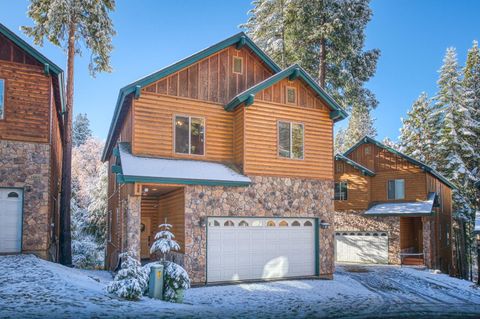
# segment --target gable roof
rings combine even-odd
[[[336,154],[335,157],[335,159],[344,161],[345,162],[355,168],[362,172],[364,174],[370,176],[375,176],[375,173],[369,169],[362,165],[341,154]]]
[[[297,64],[295,64],[273,75],[261,82],[247,89],[236,96],[225,106],[225,110],[230,111],[234,110],[238,106],[243,103],[247,106],[252,104],[254,99],[255,94],[263,90],[288,77],[291,80],[299,78],[303,80],[309,87],[323,99],[331,110],[330,118],[336,121],[342,120],[348,116],[347,112],[328,94],[319,86],[303,68]]]
[[[246,46],[252,50],[274,73],[280,72],[281,68],[260,49],[244,32],[240,32],[216,44],[198,52],[171,65],[131,83],[120,89],[113,117],[102,156],[102,160],[105,162],[113,146],[113,140],[114,131],[119,121],[125,98],[130,94],[134,94],[137,98],[140,94],[141,88],[149,85],[161,79],[203,59],[234,44],[240,49],[241,47]]]
[[[359,147],[359,146],[363,144],[370,143],[375,145],[381,148],[389,151],[401,157],[411,163],[418,166],[426,172],[430,173],[432,175],[437,178],[450,188],[454,189],[458,188],[446,178],[434,169],[426,164],[411,157],[403,153],[385,145],[382,143],[368,136],[365,136],[359,140],[359,141],[343,154],[346,157]]]
[[[65,108],[64,83],[64,77],[63,70],[57,65],[50,60],[9,29],[7,27],[0,23],[0,33],[40,63],[43,64],[45,73],[48,74],[52,73],[54,75],[58,78],[59,85],[59,96],[62,112]]]

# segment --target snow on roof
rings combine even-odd
[[[251,183],[250,178],[236,172],[232,169],[223,164],[203,161],[159,158],[151,158],[135,156],[131,154],[129,143],[119,143],[119,150],[123,177],[127,181],[149,181],[154,182],[192,184],[247,185]]]
[[[474,229],[474,233],[479,234],[480,234],[480,211],[476,211],[475,225]]]
[[[366,215],[384,215],[397,216],[420,215],[430,215],[432,212],[435,198],[436,194],[432,192],[428,196],[428,200],[424,201],[408,202],[384,203],[380,203],[373,206],[364,213]]]

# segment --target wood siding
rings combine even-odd
[[[42,67],[35,65],[25,64],[0,60],[0,79],[5,79],[5,112],[4,119],[0,121],[0,139],[33,142],[49,143],[50,104],[51,86],[51,78],[45,75]]]
[[[138,155],[157,157],[187,158],[210,161],[229,162],[233,162],[233,113],[225,111],[222,105],[166,96],[156,94],[144,93],[139,100],[134,100],[133,154]],[[205,119],[205,155],[200,155],[176,154],[174,148],[174,130],[173,123],[175,115],[187,115],[201,117]]]
[[[244,173],[254,175],[262,175],[333,180],[333,142],[332,137],[333,123],[329,116],[329,112],[323,109],[307,108],[280,104],[256,101],[245,110],[245,154]],[[278,134],[277,129],[278,121],[298,122],[304,124],[304,160],[278,157]]]
[[[262,61],[253,54],[249,48],[245,47],[237,51],[233,45],[197,62],[184,69],[170,75],[142,89],[142,94],[146,92],[193,99],[203,101],[224,104],[228,103],[233,97],[248,88],[272,75],[272,72],[264,65]],[[243,58],[243,70],[242,74],[233,73],[233,57],[238,57]]]
[[[335,174],[335,182],[346,181],[347,183],[347,200],[336,200],[334,203],[336,210],[367,210],[370,203],[371,194],[370,191],[370,186],[372,177],[363,175],[360,171],[347,164],[342,161],[336,161]]]
[[[244,151],[245,145],[244,136],[245,130],[244,131],[245,120],[245,108],[240,107],[235,110],[234,115],[233,143],[234,159],[234,163],[239,167],[243,168],[244,156],[245,152]]]

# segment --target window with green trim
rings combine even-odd
[[[387,195],[389,200],[395,200],[404,199],[405,197],[405,183],[404,179],[396,179],[394,180],[389,180],[388,183],[388,190]]]
[[[0,120],[3,119],[4,119],[5,113],[5,81],[4,79],[0,79]]]
[[[282,157],[294,159],[304,159],[304,125],[300,123],[296,123],[279,121],[278,124],[278,155]]]
[[[348,186],[347,182],[337,182],[335,183],[334,196],[334,200],[347,200],[348,198]]]
[[[243,58],[241,57],[233,57],[233,73],[240,74],[244,73],[243,72]]]
[[[177,115],[175,118],[175,153],[183,154],[196,155],[204,155],[205,135],[205,126],[203,118],[187,116]]]

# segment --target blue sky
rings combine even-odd
[[[88,68],[89,56],[88,52],[76,60],[75,112],[88,113],[94,135],[105,139],[109,127],[119,88],[133,81],[213,44],[239,31],[238,25],[246,21],[251,4],[249,0],[215,1],[211,0],[195,1],[117,0],[117,8],[112,17],[118,34],[113,41],[115,48],[112,54],[113,73],[100,74],[95,78],[89,77]],[[375,77],[368,83],[368,87],[375,93],[380,103],[374,114],[379,139],[388,136],[396,140],[401,123],[400,118],[404,116],[414,100],[423,90],[432,95],[436,92],[437,72],[441,64],[446,48],[452,46],[457,48],[460,64],[464,64],[466,52],[474,39],[480,40],[480,20],[478,16],[480,1],[412,0],[373,0],[371,5],[374,15],[367,29],[366,48],[379,48],[382,52]],[[0,21],[32,44],[19,30],[19,26],[33,24],[26,15],[28,0],[0,0]],[[46,43],[38,50],[65,69],[65,55],[61,49]],[[346,125],[345,120],[340,125]]]

